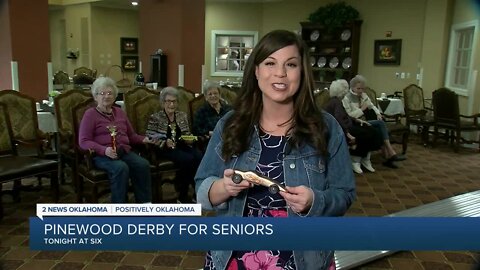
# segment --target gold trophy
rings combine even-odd
[[[117,133],[116,126],[112,125],[114,126],[107,126],[108,131],[109,130],[111,138],[112,148],[115,152],[117,151],[116,142],[116,137]]]

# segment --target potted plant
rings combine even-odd
[[[310,14],[308,19],[310,22],[319,23],[325,26],[326,32],[332,32],[336,28],[343,26],[345,23],[353,21],[359,18],[359,13],[356,9],[342,1],[342,2],[331,3],[325,6],[320,7],[314,12]]]

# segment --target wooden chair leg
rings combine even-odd
[[[2,189],[3,185],[4,184],[0,183],[0,220],[2,220],[4,215],[3,207],[2,198],[1,199],[2,193]]]
[[[459,151],[461,138],[461,134],[459,130],[456,130],[455,134],[456,140],[455,147],[454,151],[457,153]],[[453,129],[452,132],[453,134]],[[452,137],[453,139],[453,136]]]
[[[59,172],[57,171],[53,171],[55,172],[51,172],[50,177],[50,182],[52,194],[53,201],[56,203],[58,203],[59,199],[59,181],[58,176]]]

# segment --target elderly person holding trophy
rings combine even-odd
[[[132,151],[131,144],[152,143],[148,138],[135,133],[124,111],[119,108],[113,106],[115,100],[118,93],[118,89],[115,82],[111,78],[105,77],[99,77],[92,85],[91,91],[96,103],[96,107],[91,108],[86,111],[82,119],[79,130],[79,144],[82,149],[88,149],[93,150],[96,154],[93,159],[94,165],[98,168],[106,171],[110,180],[111,194],[111,199],[112,203],[122,203],[127,202],[127,194],[129,179],[131,179],[134,190],[135,199],[137,203],[148,203],[152,201],[151,188],[151,179],[149,162]]]
[[[172,161],[180,169],[177,173],[176,189],[179,194],[178,200],[183,203],[191,203],[193,199],[188,196],[188,190],[190,185],[194,186],[194,176],[202,157],[201,151],[191,145],[195,136],[191,136],[187,114],[177,110],[178,106],[178,90],[173,87],[165,87],[160,94],[160,100],[164,109],[151,115],[148,123],[146,135],[158,145],[157,154],[162,157]]]

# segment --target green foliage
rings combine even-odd
[[[319,8],[314,12],[310,14],[308,20],[315,23],[320,23],[326,27],[327,31],[331,31],[336,28],[343,26],[347,22],[355,20],[359,18],[359,13],[356,9],[351,6],[347,5],[343,1],[341,2],[331,3],[325,6]]]

